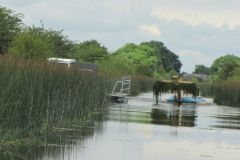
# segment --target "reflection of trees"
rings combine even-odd
[[[153,108],[151,113],[152,123],[155,124],[167,125],[174,126],[186,126],[191,127],[195,126],[196,116],[196,110],[194,109],[188,109],[190,110],[180,108],[168,110]]]
[[[240,127],[240,115],[237,115],[229,113],[225,113],[224,115],[218,115],[212,116],[216,119],[215,123],[216,122],[213,126],[212,124],[211,127],[219,128],[234,129],[238,129],[239,131]]]
[[[4,159],[15,160],[22,160],[43,159],[47,157],[52,157],[55,159],[64,159],[64,154],[68,152],[76,145],[84,145],[88,138],[92,138],[95,133],[100,134],[102,131],[103,125],[102,127],[103,118],[104,118],[102,114],[97,114],[99,115],[95,115],[88,119],[89,120],[86,126],[80,126],[74,125],[68,126],[68,125],[57,128],[55,128],[48,132],[43,134],[36,139],[41,139],[41,144],[34,145],[34,144],[27,145],[15,147],[13,149],[5,151],[0,149],[0,160]]]

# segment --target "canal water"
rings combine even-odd
[[[163,103],[158,105],[154,105],[152,93],[147,93],[136,97],[130,98],[128,104],[113,104],[97,116],[92,125],[80,128],[67,130],[53,134],[46,142],[46,146],[34,149],[28,149],[28,158],[40,160],[160,160],[228,160],[240,160],[240,109],[226,106],[218,106],[214,104],[206,105],[184,105],[179,107],[171,104]]]

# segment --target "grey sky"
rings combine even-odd
[[[64,34],[68,35],[70,39],[82,41],[92,39],[97,39],[111,51],[115,50],[128,42],[139,43],[143,41],[156,40],[163,41],[168,48],[178,54],[181,60],[184,64],[182,70],[190,73],[193,69],[195,64],[205,64],[210,66],[214,59],[227,53],[234,54],[240,56],[240,46],[236,43],[240,42],[240,0],[120,0],[29,0],[0,0],[0,5],[10,8],[25,15],[24,22],[29,25],[40,25],[40,21],[43,21],[44,25],[49,28],[60,29],[64,29]]]

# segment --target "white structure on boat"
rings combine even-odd
[[[111,94],[109,95],[110,99],[112,102],[123,103],[128,103],[128,99],[124,96],[130,95],[131,83],[131,77],[129,76],[127,77],[123,77],[121,81],[118,81],[116,82]]]
[[[50,62],[61,64],[66,64],[68,68],[73,67],[75,67],[82,71],[90,72],[95,76],[97,75],[98,67],[98,65],[93,63],[80,63],[75,59],[59,58],[52,57],[50,58],[46,59]]]
[[[70,66],[70,65],[77,62],[76,59],[73,59],[59,58],[52,57],[47,59],[48,61],[57,63],[66,64],[67,64],[69,68]]]
[[[112,95],[119,96],[121,97],[126,96],[130,94],[131,84],[131,78],[130,76],[128,77],[123,77],[121,81],[117,81],[115,84],[115,85],[112,91]]]

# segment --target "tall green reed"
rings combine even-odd
[[[0,120],[0,127],[2,132],[8,130],[12,132],[16,135],[27,135],[44,131],[50,127],[65,125],[70,125],[74,122],[82,123],[83,124],[88,122],[92,114],[103,106],[104,98],[107,93],[107,80],[103,77],[99,76],[97,77],[93,76],[89,73],[79,71],[77,68],[68,68],[65,66],[57,64],[51,64],[43,61],[21,60],[2,58],[0,60]]]
[[[214,91],[214,102],[221,105],[226,105],[231,106],[240,107],[240,81],[228,81],[224,82],[219,82],[213,85]]]
[[[201,96],[208,97],[213,97],[213,86],[211,82],[200,82],[198,83],[197,84],[198,89],[199,88]]]
[[[220,105],[226,105],[231,106],[240,107],[240,81],[221,81],[217,82],[211,83],[208,82],[198,83],[198,88],[199,86],[200,90],[202,96],[211,97],[214,99],[214,102]]]

